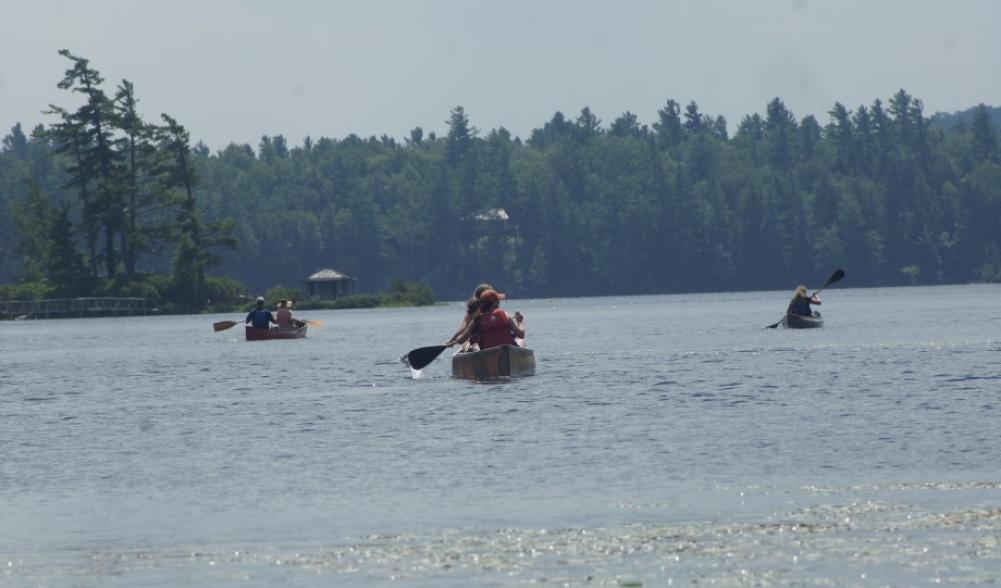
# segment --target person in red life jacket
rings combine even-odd
[[[479,336],[479,345],[482,350],[502,345],[517,345],[516,338],[525,338],[524,318],[520,312],[516,312],[513,318],[508,316],[506,312],[499,308],[499,301],[506,297],[492,289],[482,291],[479,297],[480,304],[478,313],[460,336],[454,337],[444,344],[447,348],[466,341],[476,332]]]

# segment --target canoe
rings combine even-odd
[[[801,329],[812,328],[819,328],[823,326],[823,317],[818,313],[814,313],[814,316],[797,315],[788,313],[783,321],[785,328]]]
[[[308,325],[297,328],[293,327],[286,327],[267,329],[246,326],[245,330],[246,334],[246,340],[250,341],[280,339],[293,339],[306,338]]]
[[[536,366],[534,354],[532,350],[510,345],[500,346],[474,352],[458,353],[452,356],[452,377],[476,380],[485,380],[498,378],[527,376],[534,375]]]

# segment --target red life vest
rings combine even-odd
[[[496,308],[488,314],[479,316],[480,348],[485,349],[502,345],[515,345],[515,339],[511,329],[511,322],[506,313],[501,308]]]

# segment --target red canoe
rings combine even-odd
[[[305,338],[308,326],[306,325],[298,328],[292,327],[266,329],[249,326],[245,327],[246,336],[246,340],[250,341],[278,339],[292,339]]]

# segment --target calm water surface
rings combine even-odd
[[[831,290],[824,292],[825,328],[808,332],[762,328],[780,318],[788,292],[504,301],[505,309],[523,311],[538,365],[537,377],[481,384],[452,380],[445,354],[416,379],[396,359],[411,348],[438,343],[454,331],[464,310],[459,303],[430,308],[299,313],[326,322],[302,341],[245,342],[239,329],[213,333],[211,323],[234,315],[0,322],[0,586],[481,586],[856,585],[860,586],[967,585],[1001,581],[1001,286]]]

